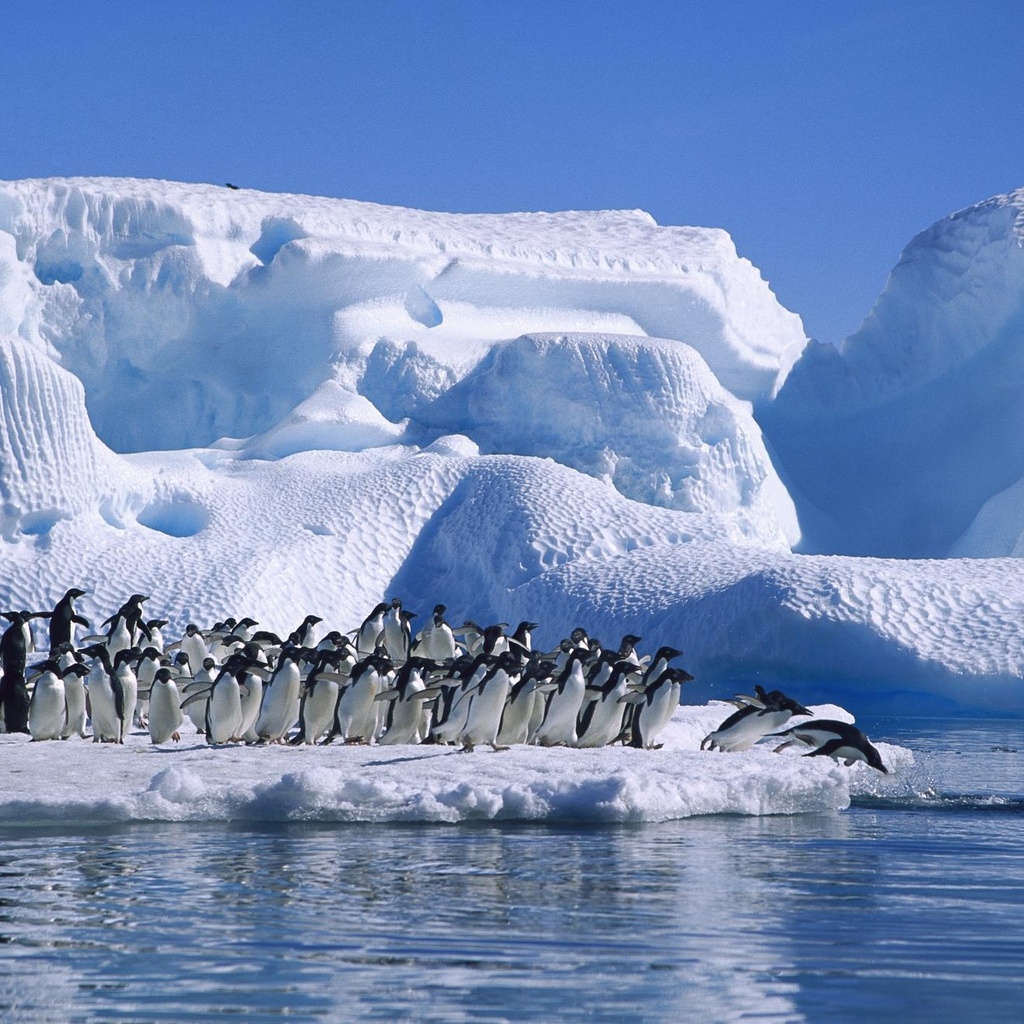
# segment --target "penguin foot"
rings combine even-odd
[[[510,750],[510,746],[506,745],[499,745],[495,743],[490,744],[494,752],[502,752]]]

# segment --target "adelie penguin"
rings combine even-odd
[[[774,749],[777,753],[791,746],[802,745],[812,748],[806,756],[828,756],[838,761],[843,761],[848,767],[861,760],[880,772],[888,774],[888,770],[883,763],[880,754],[861,730],[849,723],[831,720],[816,720],[795,726],[780,733],[772,734],[786,739]]]
[[[715,730],[705,736],[699,749],[739,752],[748,750],[763,736],[774,734],[794,716],[811,716],[813,712],[778,690],[767,692],[758,684],[755,688],[755,696],[738,695],[735,701],[740,707]]]
[[[632,723],[631,746],[648,749],[657,749],[661,746],[656,740],[671,718],[679,704],[681,687],[684,683],[692,681],[694,677],[684,670],[676,668],[666,668],[655,680],[647,685],[641,693],[628,695],[619,700],[626,702],[636,702]]]
[[[75,626],[90,628],[89,620],[78,613],[74,606],[74,602],[79,598],[86,595],[86,591],[76,588],[72,588],[67,590],[62,598],[58,601],[50,615],[49,632],[50,650],[54,653],[64,642],[75,646]]]

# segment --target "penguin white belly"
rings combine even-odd
[[[537,732],[535,742],[547,746],[563,744],[573,746],[577,742],[576,724],[585,694],[585,683],[581,674],[573,673],[561,691],[556,690],[551,694],[543,722]]]
[[[468,687],[462,686],[457,690],[452,698],[452,702],[446,718],[433,726],[432,733],[435,742],[447,744],[455,742],[465,727],[472,700],[477,690],[476,684]]]
[[[531,688],[528,692],[521,692],[514,701],[506,703],[497,739],[498,743],[502,745],[524,744],[527,742],[535,705],[538,700],[538,694],[536,690]]]
[[[248,743],[255,743],[260,739],[256,729],[256,724],[259,718],[263,699],[264,681],[261,677],[249,672],[245,677],[245,692],[241,694],[242,721],[239,730],[239,736]]]
[[[650,702],[639,705],[639,727],[641,736],[642,746],[648,749],[654,747],[660,734],[674,713],[679,701],[680,685],[674,683],[660,686]]]
[[[205,725],[208,744],[224,744],[238,739],[242,720],[241,694],[239,685],[233,677],[227,676],[219,681],[213,688],[206,705],[206,718]]]
[[[338,706],[337,718],[339,731],[344,741],[356,741],[373,742],[376,737],[376,731],[378,704],[375,699],[380,689],[380,680],[378,674],[366,671],[357,681],[349,685],[342,694]]]
[[[791,711],[758,711],[753,709],[729,727],[727,719],[723,726],[709,734],[702,743],[707,743],[710,749],[717,749],[728,752],[742,752],[748,750],[762,737],[777,730],[787,723],[792,716]]]
[[[181,700],[177,685],[172,681],[160,681],[152,683],[149,705],[148,729],[152,744],[161,744],[173,739],[179,739],[179,730],[183,722],[184,717],[180,706]]]
[[[88,691],[94,742],[117,742],[120,732],[120,724],[115,705],[115,695],[110,681],[102,667],[98,665],[98,672],[95,668],[88,677]]]
[[[465,725],[458,738],[467,749],[484,743],[496,746],[502,715],[509,690],[508,676],[501,672],[501,677],[497,676],[489,680],[483,690],[474,695],[467,713]]]
[[[587,729],[578,740],[578,746],[582,748],[594,748],[609,745],[620,735],[623,727],[623,718],[626,705],[619,703],[619,698],[626,692],[624,687],[618,687],[607,696],[596,701]]]
[[[29,707],[28,728],[33,740],[53,740],[61,737],[67,722],[65,687],[63,679],[51,671],[44,671],[36,682]]]
[[[396,698],[391,709],[390,721],[377,742],[384,744],[415,744],[421,742],[424,713],[423,701],[413,695],[422,692],[426,687],[422,681],[413,678],[409,684],[404,697]]]
[[[123,707],[121,716],[119,737],[118,741],[123,743],[124,737],[128,735],[134,721],[137,703],[138,684],[135,674],[127,664],[122,664],[116,671],[122,690]]]
[[[301,682],[297,666],[294,671],[281,671],[275,680],[264,688],[262,705],[255,729],[259,739],[265,742],[279,742],[298,721],[300,698],[300,686]]]
[[[62,733],[62,739],[76,734],[83,738],[86,734],[86,692],[85,687],[81,679],[72,676],[64,680],[67,719],[65,727]]]
[[[313,687],[307,693],[302,706],[302,721],[304,742],[311,745],[327,735],[332,725],[337,706],[340,684],[336,681],[323,678],[317,678]]]

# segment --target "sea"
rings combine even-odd
[[[895,797],[861,798],[839,813],[755,817],[722,814],[647,825],[472,823],[448,825],[152,823],[93,828],[0,828],[0,1022],[289,1021],[600,1021],[915,1022],[1024,1022],[1024,720],[874,718],[859,723],[872,738],[909,747],[915,754],[915,785]]]

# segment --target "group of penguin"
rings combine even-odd
[[[6,612],[10,625],[0,639],[0,700],[6,732],[29,732],[34,741],[86,737],[89,721],[94,742],[122,743],[131,729],[146,729],[155,745],[178,740],[186,716],[210,745],[283,743],[454,744],[467,753],[486,745],[497,751],[516,745],[598,747],[618,743],[649,749],[661,746],[657,740],[679,704],[681,687],[694,677],[669,664],[683,652],[664,645],[651,657],[638,656],[639,637],[627,633],[613,651],[578,627],[550,653],[533,650],[532,635],[538,624],[523,620],[511,634],[506,623],[481,627],[470,620],[455,629],[445,621],[445,605],[436,605],[427,625],[415,635],[400,598],[378,604],[355,631],[319,636],[320,617],[308,615],[286,639],[261,629],[253,618],[229,618],[203,629],[192,623],[171,643],[162,636],[167,620],[143,618],[145,595],[134,594],[102,624],[104,631],[75,642],[78,627],[91,628],[74,604],[86,592],[72,587],[50,612]],[[811,713],[780,692],[755,688],[755,696],[737,695],[738,710],[703,740],[702,749],[745,750],[765,734],[787,737],[778,750],[795,743],[851,764],[858,759],[886,772],[876,749],[852,725],[826,721],[776,732],[791,716]],[[33,649],[32,618],[49,619],[50,656],[26,669],[28,655]]]

